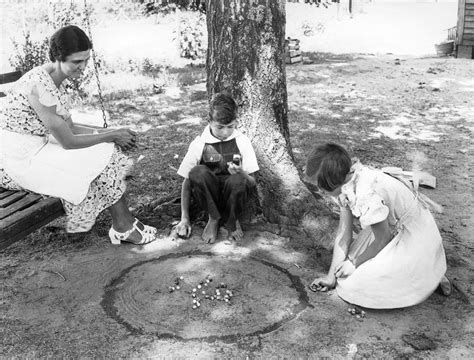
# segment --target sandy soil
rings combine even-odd
[[[448,299],[436,293],[423,303],[412,308],[381,311],[366,310],[366,318],[358,319],[347,312],[348,306],[335,293],[317,294],[307,291],[306,284],[329,267],[330,255],[310,234],[265,223],[247,224],[245,238],[238,244],[225,242],[223,232],[215,245],[206,245],[199,239],[203,224],[196,222],[192,239],[175,241],[167,237],[171,223],[179,214],[179,207],[173,203],[159,204],[178,195],[180,184],[175,172],[189,142],[197,133],[206,111],[205,85],[201,80],[193,85],[169,89],[164,94],[117,101],[110,106],[114,123],[136,126],[144,132],[140,146],[131,156],[143,155],[130,182],[129,193],[131,204],[140,217],[159,227],[163,239],[141,248],[129,245],[115,247],[109,243],[106,234],[110,221],[105,213],[90,233],[80,237],[67,237],[56,222],[8,248],[1,255],[1,339],[0,356],[4,358],[325,358],[451,359],[474,357],[472,301],[473,297],[473,161],[472,153],[474,62],[450,58],[377,56],[309,55],[314,61],[308,65],[299,64],[288,67],[288,81],[291,130],[297,165],[303,166],[304,157],[315,141],[336,141],[350,148],[363,162],[378,166],[391,165],[409,169],[417,166],[432,173],[438,180],[437,188],[423,192],[445,207],[444,213],[436,215],[448,258],[448,275],[456,281],[456,290]],[[191,292],[208,274],[216,280],[210,286],[212,293],[222,281],[234,292],[230,303],[202,298],[200,309],[193,310]],[[180,275],[184,277],[182,288],[170,293],[168,289]],[[203,68],[192,70],[203,75]]]

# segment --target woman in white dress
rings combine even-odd
[[[451,292],[451,282],[445,277],[446,267],[446,260],[441,237],[428,205],[410,185],[379,170],[364,166],[357,161],[353,163],[348,153],[337,144],[326,144],[314,148],[307,160],[306,175],[307,180],[334,198],[340,204],[340,221],[334,245],[332,261],[327,275],[315,279],[309,287],[315,291],[325,291],[335,287],[339,296],[349,303],[369,308],[397,308],[410,306],[423,302],[439,285],[446,296]],[[362,230],[353,240],[353,218],[359,218]]]
[[[156,229],[142,224],[129,212],[124,193],[126,188],[125,177],[130,167],[131,163],[121,150],[127,150],[133,147],[137,140],[137,133],[129,129],[101,129],[79,125],[72,121],[69,102],[65,89],[65,80],[69,78],[80,78],[90,58],[92,45],[86,34],[76,26],[66,26],[55,32],[51,38],[49,55],[51,62],[35,68],[24,74],[14,85],[7,95],[5,103],[0,112],[0,186],[10,189],[22,189],[61,199],[67,216],[66,230],[70,233],[85,232],[91,229],[99,213],[108,207],[112,218],[112,226],[109,232],[110,241],[115,244],[125,241],[137,244],[144,244],[155,240]]]

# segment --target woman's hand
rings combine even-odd
[[[355,265],[349,260],[345,260],[345,261],[338,265],[335,269],[335,276],[336,278],[340,278],[347,277],[353,273],[355,269]]]
[[[336,284],[336,277],[331,274],[325,275],[327,276],[317,278],[312,282],[310,286],[309,286],[312,291],[318,291],[325,292],[329,290],[334,288]]]
[[[125,128],[120,128],[122,129],[113,130],[113,142],[117,145],[123,150],[128,150],[135,146],[136,146],[138,134],[132,130]]]

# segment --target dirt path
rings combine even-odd
[[[366,310],[366,318],[358,319],[347,312],[347,306],[335,293],[317,294],[305,291],[305,287],[317,273],[327,269],[331,254],[298,229],[283,229],[271,224],[249,225],[242,244],[227,244],[222,240],[211,246],[200,242],[200,228],[195,226],[193,239],[176,242],[166,238],[142,248],[131,246],[114,247],[107,242],[108,216],[103,215],[90,234],[80,238],[69,238],[60,230],[50,225],[1,253],[1,356],[5,358],[150,358],[161,357],[186,358],[359,358],[435,359],[444,358],[469,358],[474,356],[472,303],[473,299],[473,184],[472,130],[473,124],[474,62],[454,59],[374,57],[352,57],[321,55],[310,65],[298,65],[287,68],[292,141],[298,166],[302,166],[305,154],[317,140],[336,141],[348,147],[364,162],[378,166],[393,165],[409,169],[415,165],[437,176],[438,188],[424,192],[445,207],[445,212],[436,216],[443,238],[448,259],[448,275],[457,279],[458,289],[449,299],[435,293],[424,303],[411,308],[386,311]],[[174,171],[207,110],[204,86],[200,83],[165,94],[114,103],[114,117],[124,123],[139,124],[145,135],[135,156],[144,155],[130,183],[130,201],[141,217],[160,227],[165,235],[178,207],[172,203],[155,210],[159,198],[170,198],[179,193],[179,181]],[[202,298],[200,309],[192,310],[192,291],[208,274],[214,278],[211,292],[215,294],[217,284],[223,282],[234,292],[230,303]],[[179,276],[183,276],[182,288],[171,293],[167,290]]]

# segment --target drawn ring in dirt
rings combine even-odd
[[[105,288],[105,293],[101,304],[107,314],[135,334],[153,334],[161,338],[172,338],[182,340],[197,339],[207,341],[214,341],[218,339],[228,342],[236,341],[240,336],[250,336],[267,333],[278,328],[291,319],[308,306],[308,297],[303,285],[298,277],[293,275],[285,269],[269,262],[251,257],[231,258],[204,252],[196,251],[186,253],[170,254],[151,260],[138,263],[126,269]],[[221,293],[220,299],[216,299],[217,289]],[[195,299],[200,303],[198,308]],[[225,302],[226,294],[230,294]]]

